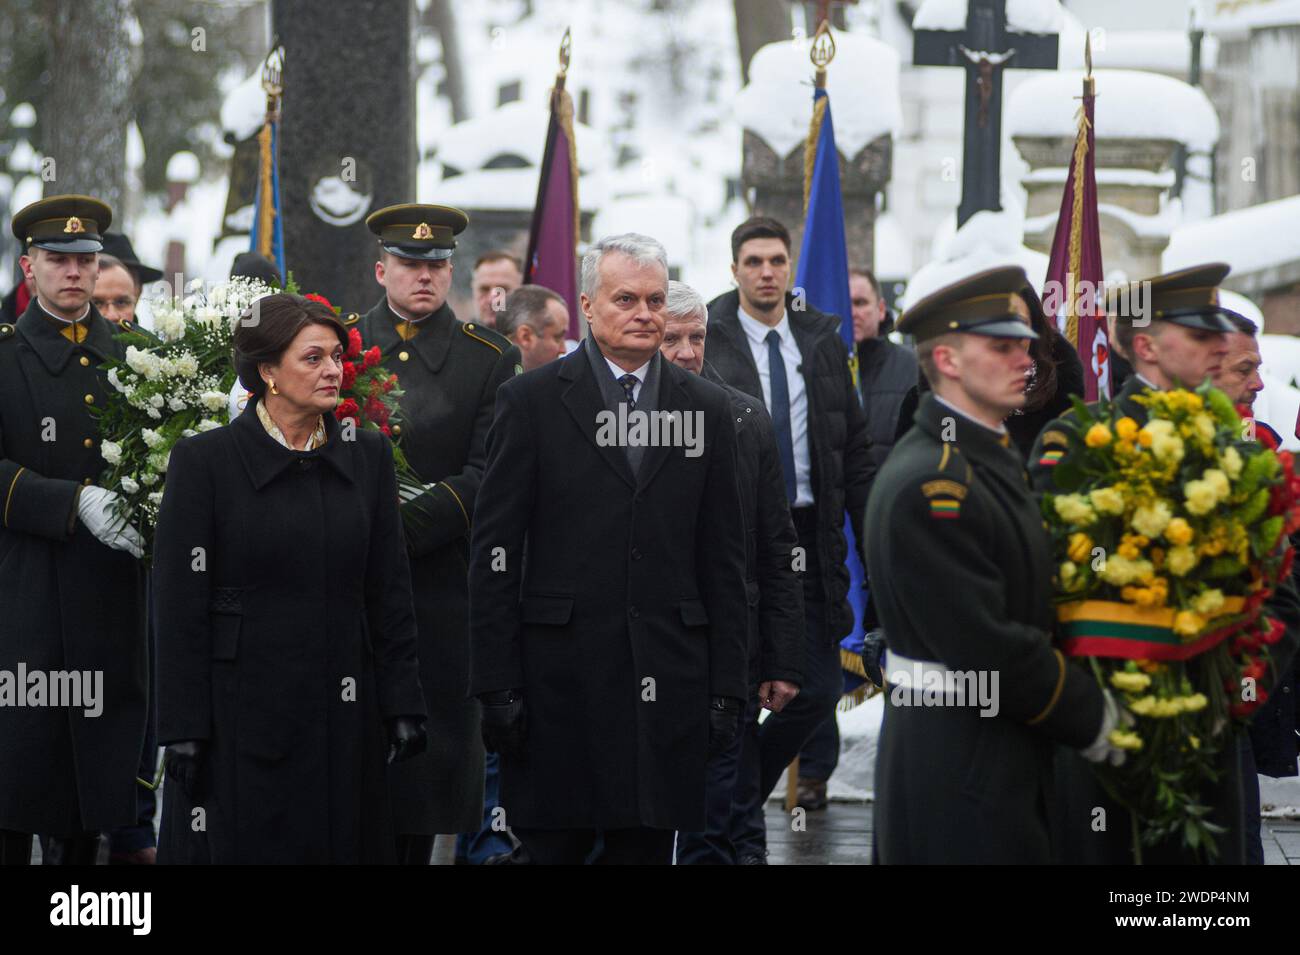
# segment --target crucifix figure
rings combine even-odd
[[[913,64],[920,66],[959,66],[966,70],[965,116],[961,204],[958,211],[958,227],[979,211],[1000,209],[1000,160],[1003,69],[1057,69],[1058,37],[1054,34],[1012,33],[1007,28],[1005,0],[967,0],[966,23],[964,32],[919,29],[914,32]]]

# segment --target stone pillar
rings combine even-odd
[[[1161,215],[1161,201],[1175,181],[1171,166],[1178,143],[1169,139],[1096,139],[1097,186],[1103,267],[1108,277],[1121,270],[1132,280],[1161,273],[1161,257],[1170,239],[1169,221]],[[1074,147],[1073,137],[1014,136],[1014,144],[1031,169],[1022,181],[1027,191],[1024,243],[1030,248],[1050,255],[1063,189]]]

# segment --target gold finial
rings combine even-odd
[[[262,73],[262,86],[268,95],[278,97],[282,92],[282,77],[284,65],[285,51],[283,45],[276,45],[268,54],[263,64]]]
[[[559,52],[559,62],[560,66],[559,73],[562,76],[566,74],[570,62],[571,44],[571,29],[567,27],[562,39]]]
[[[815,84],[819,88],[825,88],[826,82],[826,68],[835,56],[835,43],[827,20],[822,20],[814,36],[813,42],[810,46],[810,59],[816,68]]]
[[[1085,35],[1085,66],[1086,74],[1083,81],[1084,91],[1084,96],[1091,96],[1095,94],[1095,80],[1092,74],[1092,58],[1090,32]]]

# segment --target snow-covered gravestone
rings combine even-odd
[[[898,55],[891,46],[861,34],[835,33],[836,55],[828,68],[827,85],[838,153],[850,264],[871,266],[874,260],[874,225],[877,213],[876,196],[887,184],[892,174],[892,137],[901,127]],[[753,214],[775,217],[790,229],[794,250],[801,247],[803,220],[804,149],[813,109],[813,70],[806,41],[796,40],[769,44],[759,49],[749,65],[750,80],[737,99],[737,112],[743,128],[742,182],[750,193]]]
[[[1217,115],[1202,90],[1162,74],[1125,70],[1097,70],[1095,111],[1096,173],[1103,264],[1108,278],[1122,271],[1131,281],[1162,273],[1162,255],[1176,226],[1186,218],[1207,215],[1197,198],[1196,182],[1185,183],[1182,202],[1168,199],[1175,175],[1171,165],[1179,144],[1188,147],[1189,171],[1195,171],[1198,158],[1208,158],[1220,133]],[[1075,144],[1082,73],[1076,70],[1040,75],[1020,84],[1009,99],[1007,111],[1008,133],[1031,170],[1022,181],[1027,191],[1024,241],[1031,248],[1050,251],[1069,163]]]

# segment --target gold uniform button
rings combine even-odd
[[[85,404],[94,404],[95,399],[93,394],[87,394],[84,398]]]
[[[82,367],[88,367],[90,363],[88,357],[82,356],[79,360]]]
[[[94,445],[94,441],[90,438],[86,438],[83,442],[84,447],[88,449],[92,448]]]
[[[409,359],[409,353],[405,351],[401,351],[398,356],[399,360],[404,362]]]
[[[391,429],[394,435],[400,435],[401,431],[401,425],[393,425]]]
[[[85,486],[91,486],[92,482],[92,478],[88,478],[84,479],[83,484]]]

